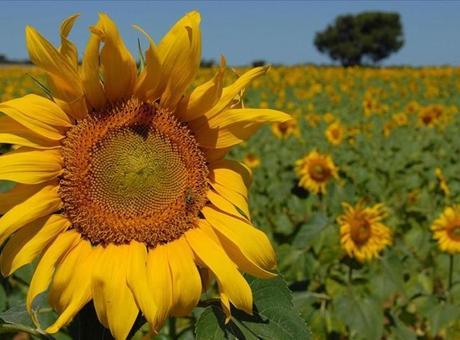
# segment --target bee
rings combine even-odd
[[[191,205],[195,203],[194,193],[192,189],[191,188],[187,188],[185,195],[185,201],[186,205]]]

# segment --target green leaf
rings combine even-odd
[[[140,39],[138,37],[137,41],[138,45],[139,61],[140,65],[139,66],[139,73],[142,72],[145,66],[145,60],[143,52],[141,45]]]
[[[0,319],[7,323],[14,324],[18,324],[30,327],[34,327],[34,325],[26,309],[25,303],[21,303],[23,304],[16,305],[1,313],[0,314]]]
[[[322,213],[318,213],[311,218],[306,224],[302,225],[293,242],[293,245],[298,248],[307,249],[313,245],[315,241],[319,239],[321,232],[323,232],[327,225],[328,221],[326,216]]]
[[[367,339],[380,339],[383,332],[383,307],[373,299],[369,297],[363,297],[359,296],[352,290],[348,290],[345,294],[338,296],[334,301],[334,306],[337,314],[351,330],[350,336],[354,339],[354,335]]]
[[[396,340],[416,340],[417,338],[415,332],[408,327],[396,316],[395,316],[393,312],[392,315],[395,325],[391,328],[391,332],[394,336]]]
[[[251,278],[247,279],[252,288],[254,300],[254,313],[252,316],[244,313],[238,310],[232,310],[232,316],[230,322],[226,324],[224,323],[225,317],[223,312],[220,307],[214,306],[208,307],[202,314],[196,326],[196,336],[198,340],[235,338],[242,339],[271,339],[275,340],[294,339],[310,339],[310,334],[305,323],[299,316],[295,310],[292,301],[292,296],[286,284],[280,277],[272,280],[262,280]]]
[[[432,312],[428,315],[428,319],[430,326],[431,330],[431,334],[434,336],[438,334],[441,329],[447,326],[451,322],[457,320],[460,316],[460,308],[459,306],[446,303],[442,304],[439,304],[430,311]]]
[[[196,338],[199,339],[217,340],[224,339],[226,336],[225,326],[224,322],[225,318],[224,314],[215,306],[208,306],[201,315],[196,325]]]

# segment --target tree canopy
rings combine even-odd
[[[342,65],[347,66],[360,65],[364,62],[369,62],[376,63],[386,58],[391,54],[398,51],[404,44],[403,34],[401,21],[398,13],[378,12],[364,12],[356,15],[346,15],[338,16],[333,24],[327,26],[325,30],[316,33],[314,43],[317,49],[322,53],[327,53],[331,59],[340,61]]]

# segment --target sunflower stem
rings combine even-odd
[[[169,335],[171,339],[177,339],[176,326],[176,318],[174,317],[170,317],[168,321],[168,323]]]
[[[453,280],[453,274],[454,258],[453,254],[449,254],[449,266],[448,283],[448,288],[449,296],[451,291]]]
[[[21,333],[21,332],[30,334],[40,339],[49,339],[51,338],[41,331],[38,330],[24,325],[18,324],[9,324],[5,323],[0,325],[0,334],[11,333]]]
[[[348,283],[350,287],[352,284],[352,277],[353,269],[351,264],[349,264],[348,269],[349,267],[348,276]]]

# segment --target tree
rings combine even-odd
[[[333,24],[328,26],[324,31],[316,33],[314,43],[317,49],[322,53],[327,53],[334,60],[339,60],[343,66],[347,66],[360,65],[364,62],[370,61],[375,63],[386,58],[391,54],[398,51],[402,47],[404,43],[401,20],[398,13],[374,12],[364,12],[356,15],[348,15],[338,16]]]

